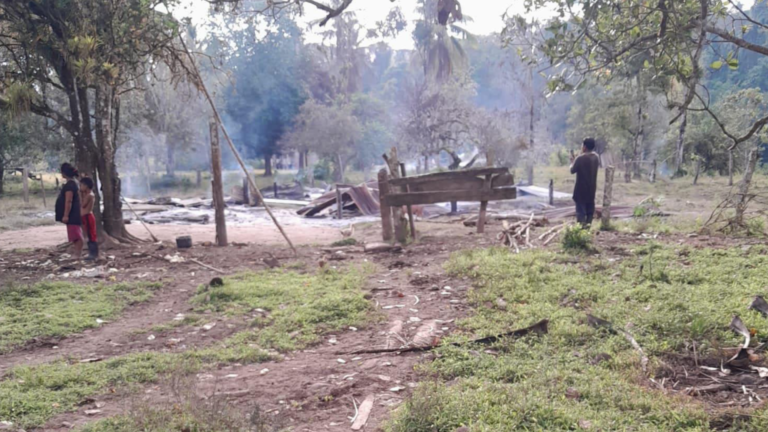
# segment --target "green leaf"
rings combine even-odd
[[[722,68],[723,64],[723,62],[719,60],[717,60],[710,65],[710,69],[711,68],[715,70],[719,70]]]
[[[651,66],[650,62],[647,60],[645,60],[644,63],[644,67],[645,69],[649,69]]]
[[[737,70],[739,66],[739,62],[737,58],[736,60],[735,58],[728,61],[728,65],[731,70]]]

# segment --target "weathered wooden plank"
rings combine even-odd
[[[378,174],[379,191],[380,201],[380,211],[382,223],[382,235],[383,241],[388,242],[392,240],[394,235],[393,231],[392,210],[386,203],[387,198],[390,193],[389,181],[387,171],[386,169],[381,169]]]
[[[482,188],[485,181],[483,178],[471,176],[473,177],[444,178],[426,181],[415,184],[408,184],[407,186],[410,192],[423,192],[442,191],[476,189]],[[492,186],[495,188],[514,185],[514,180],[511,174],[506,173],[498,175],[494,175],[492,181]]]
[[[440,191],[428,192],[416,192],[391,194],[381,197],[381,201],[387,206],[392,207],[412,205],[444,203],[454,201],[495,201],[509,199],[515,199],[517,195],[515,187],[505,187],[484,191],[479,189],[467,190]]]
[[[492,175],[508,174],[509,172],[507,168],[477,168],[479,169],[474,169],[458,171],[454,171],[435,173],[397,179],[390,179],[390,186],[410,186],[437,181],[437,180],[474,178],[491,174]]]

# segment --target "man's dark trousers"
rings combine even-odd
[[[577,220],[583,226],[590,226],[592,223],[595,211],[595,203],[593,202],[589,203],[577,202],[575,204],[576,208]]]

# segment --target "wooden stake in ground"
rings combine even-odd
[[[225,215],[225,206],[223,189],[221,159],[221,152],[218,131],[218,125],[216,121],[211,121],[209,126],[210,130],[212,175],[212,190],[213,204],[215,209],[216,243],[219,246],[227,246],[228,242]]]
[[[697,157],[695,167],[695,175],[693,181],[693,185],[697,185],[698,180],[699,178],[701,166],[701,159]]]
[[[605,182],[602,213],[601,218],[601,229],[606,230],[610,228],[611,215],[612,193],[613,184],[615,168],[612,165],[605,168]]]
[[[407,242],[407,228],[404,214],[401,206],[396,207],[391,207],[395,234],[395,238],[399,243],[403,244]],[[388,166],[391,178],[400,178],[400,170],[398,156],[396,147],[391,147],[389,155],[382,155]],[[402,192],[402,188],[397,187],[401,190],[395,192]]]
[[[414,217],[412,209],[412,205],[407,205],[407,213],[409,221],[410,230],[411,238],[415,240],[416,238],[416,233],[415,228]],[[400,163],[401,176],[404,178],[407,176],[406,171],[405,163]],[[410,192],[410,187],[406,185],[405,188],[405,192],[408,193]]]
[[[248,179],[244,177],[242,181],[243,197],[243,204],[247,206],[250,206],[251,202],[250,195],[250,187],[248,181]]]
[[[41,190],[43,198],[44,208],[47,208],[47,201],[46,196],[44,183],[43,176],[41,173],[40,180]]]
[[[554,180],[552,179],[550,179],[549,186],[549,205],[552,206],[554,205]]]
[[[386,168],[382,168],[378,174],[378,178],[380,202],[380,210],[382,225],[382,238],[384,242],[391,242],[393,238],[393,231],[392,212],[390,207],[385,204],[385,198],[390,192],[389,180]]]
[[[481,201],[479,215],[477,225],[477,233],[484,233],[487,211],[488,201]],[[492,185],[492,175],[486,175],[484,180],[483,189],[490,192]]]
[[[337,219],[341,220],[342,218],[343,220],[343,206],[342,193],[340,189],[338,184],[336,184],[336,188],[337,208]]]
[[[652,162],[651,172],[650,177],[650,183],[655,183],[656,179],[657,163],[658,162],[654,159]]]
[[[212,97],[206,87],[194,58],[188,49],[184,40],[183,35],[179,34],[179,39],[184,50],[190,60],[197,86],[204,94],[223,133],[232,152],[248,179],[248,181],[258,199],[264,207],[270,217],[288,244],[291,248],[295,255],[299,255],[295,247],[263,198],[260,191],[257,187],[255,181],[246,166],[227,131],[220,116]]]
[[[23,190],[23,198],[24,202],[28,204],[29,202],[29,188],[28,177],[29,173],[27,168],[23,168],[22,170],[23,180],[22,178]]]

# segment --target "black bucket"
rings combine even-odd
[[[192,241],[191,236],[181,236],[176,238],[176,242],[178,250],[179,249],[184,249],[191,248],[192,246]]]

